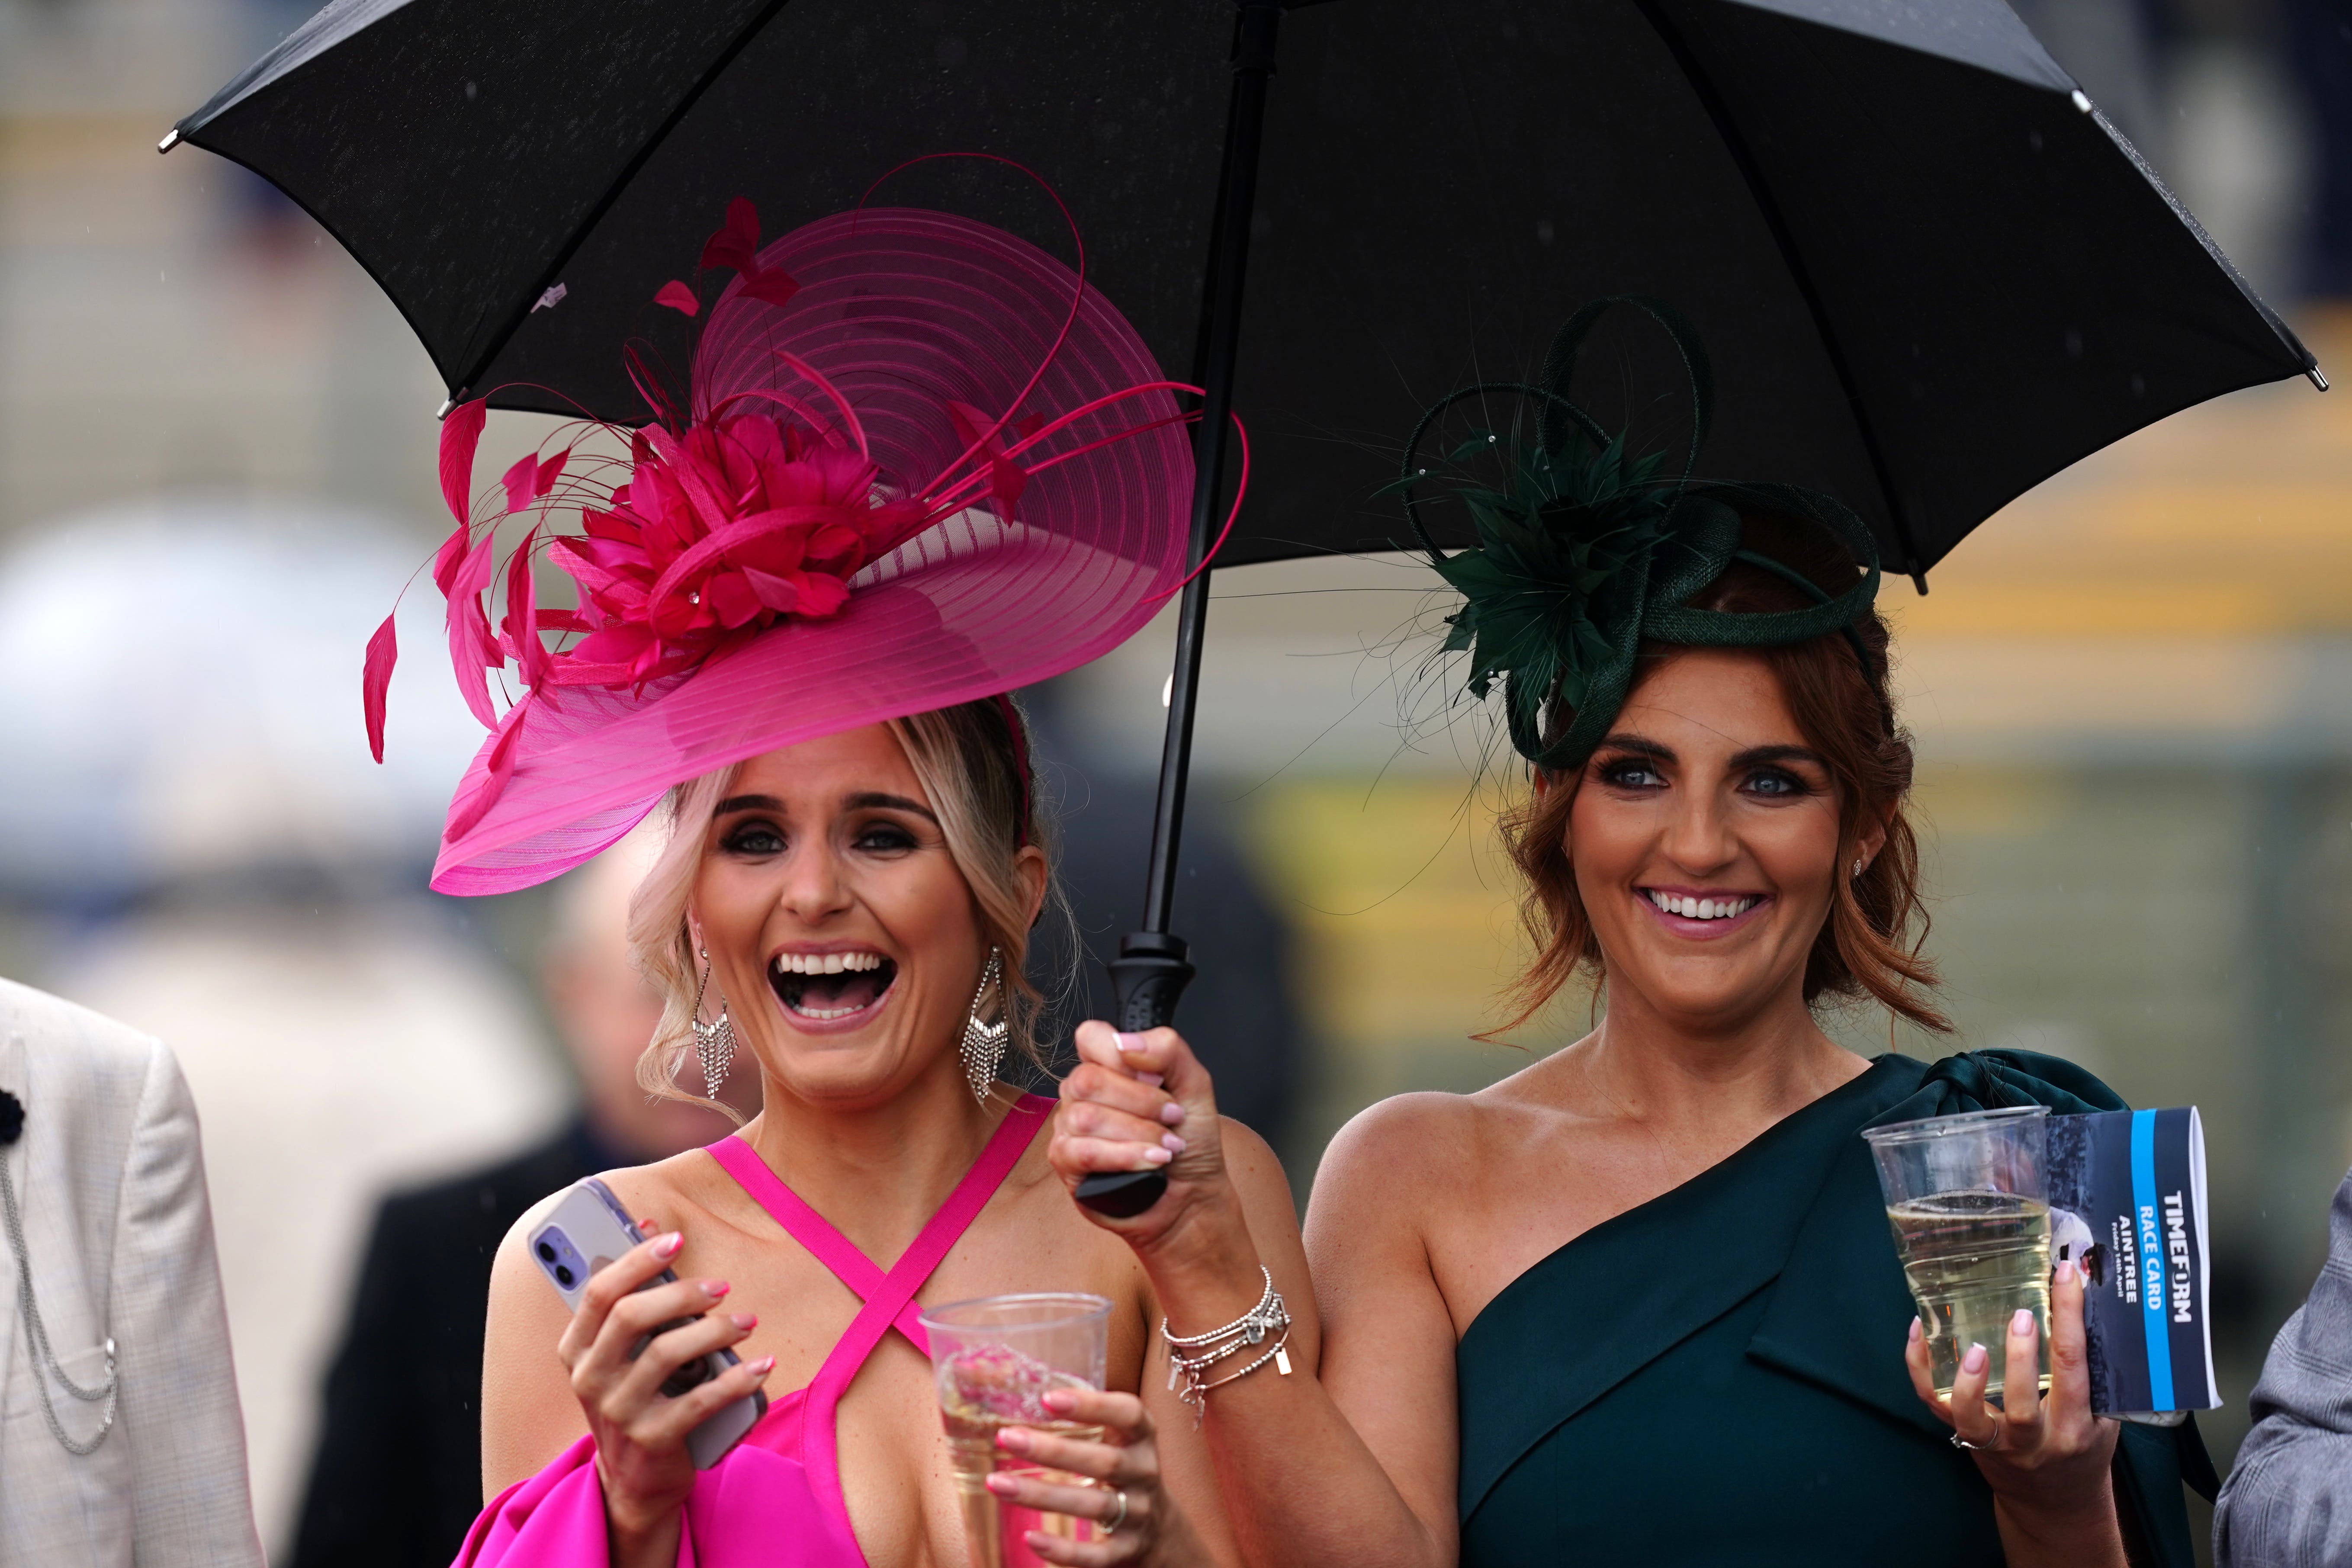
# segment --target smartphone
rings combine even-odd
[[[646,1239],[633,1217],[604,1184],[592,1177],[572,1185],[529,1237],[532,1256],[570,1310],[575,1310],[592,1276]],[[758,1390],[715,1411],[689,1433],[686,1445],[698,1469],[714,1467],[764,1416],[769,1402]],[[680,1366],[659,1388],[664,1396],[677,1397],[739,1363],[737,1355],[723,1348]],[[675,1270],[666,1268],[638,1289],[677,1281]],[[666,1332],[694,1320],[683,1318],[659,1325],[653,1332]],[[643,1352],[651,1334],[632,1348],[631,1358]]]

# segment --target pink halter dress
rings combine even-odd
[[[1000,1125],[971,1169],[897,1263],[886,1271],[869,1259],[779,1179],[741,1139],[730,1136],[707,1151],[782,1227],[861,1298],[864,1304],[808,1387],[776,1399],[760,1423],[719,1465],[698,1475],[683,1517],[677,1568],[867,1568],[848,1518],[839,1471],[835,1421],[837,1404],[882,1337],[894,1327],[926,1356],[929,1348],[914,1303],[916,1294],[1010,1173],[1044,1123],[1053,1101],[1025,1094]],[[608,1562],[605,1518],[593,1436],[583,1436],[540,1472],[499,1494],[477,1519],[454,1568],[589,1568]]]

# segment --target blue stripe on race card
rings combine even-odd
[[[2158,1216],[2154,1152],[2155,1110],[2133,1112],[2130,1142],[2135,1237],[2152,1411],[2164,1412],[2174,1408],[2169,1334],[2165,1301],[2166,1269],[2163,1231]]]

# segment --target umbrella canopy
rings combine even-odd
[[[2236,387],[2310,372],[2311,358],[2000,0],[1328,0],[1284,13],[1265,116],[1234,397],[1260,441],[1253,498],[1220,563],[1397,545],[1406,538],[1391,505],[1369,502],[1421,406],[1476,373],[1517,374],[1559,320],[1592,296],[1633,290],[1671,300],[1695,322],[1719,367],[1710,469],[1827,489],[1871,521],[1891,568],[1922,574],[1986,515],[2066,464],[2168,413]],[[683,363],[688,326],[649,303],[732,195],[749,195],[778,230],[841,209],[893,164],[945,148],[989,151],[1028,163],[1063,192],[1088,236],[1090,274],[1173,374],[1202,359],[1202,283],[1219,191],[1236,11],[1231,0],[1039,0],[1019,7],[929,0],[679,0],[660,6],[544,0],[339,0],[226,88],[173,132],[262,172],[334,232],[406,312],[454,395],[489,391],[495,405],[646,417],[616,353],[625,336],[650,335]],[[1001,175],[954,165],[901,176],[886,199],[952,207],[1066,251],[1051,207]]]

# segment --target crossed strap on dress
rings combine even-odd
[[[894,1326],[926,1357],[929,1338],[920,1326],[913,1298],[1025,1152],[1055,1102],[1025,1093],[999,1125],[970,1171],[887,1273],[783,1183],[739,1135],[721,1140],[706,1150],[781,1226],[863,1300],[863,1306],[811,1382],[802,1409],[801,1457],[820,1499],[842,1499],[834,1415],[836,1405],[883,1336]]]

